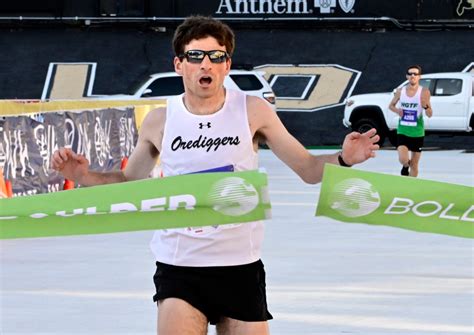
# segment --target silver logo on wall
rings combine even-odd
[[[339,4],[341,8],[345,13],[350,13],[353,8],[355,4],[355,0],[339,0]]]
[[[314,10],[310,7],[312,2],[314,9],[318,9],[321,14],[333,14],[336,10],[338,1],[342,10],[347,13],[354,13],[353,8],[356,0],[219,0],[219,4],[215,14],[222,14],[227,15],[231,14],[258,15],[266,14],[275,15],[285,15],[289,14],[300,15],[312,14]]]
[[[331,8],[337,7],[336,6],[336,0],[314,0],[314,7],[319,7],[320,9],[320,13],[325,14],[331,13]]]

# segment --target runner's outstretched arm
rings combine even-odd
[[[142,125],[136,146],[131,155],[124,171],[98,172],[89,170],[89,161],[82,155],[75,153],[71,148],[61,148],[53,153],[51,167],[55,170],[60,172],[65,178],[76,182],[83,186],[88,186],[115,183],[147,178],[155,165],[159,154],[158,148],[161,144],[162,128],[164,120],[164,109],[157,109],[148,113]]]
[[[341,154],[344,162],[349,165],[357,164],[375,156],[375,151],[380,148],[376,143],[380,140],[374,128],[363,134],[352,132],[346,136],[342,146],[342,153],[324,155],[313,155],[308,152],[305,147],[290,134],[284,126],[274,111],[272,111],[264,101],[258,98],[252,97],[248,97],[248,111],[250,126],[253,135],[257,134],[263,137],[270,149],[285,163],[306,182],[313,184],[321,181],[325,162],[339,165],[338,156]]]

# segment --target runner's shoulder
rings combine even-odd
[[[152,110],[147,113],[144,119],[143,124],[151,124],[152,126],[156,126],[159,124],[163,124],[166,119],[166,107],[162,106]]]
[[[166,120],[166,107],[159,107],[148,112],[141,123],[140,128],[140,134],[152,134],[163,129],[164,128],[164,124]]]
[[[276,114],[267,102],[263,99],[259,97],[250,95],[247,95],[247,111],[249,116],[252,117],[268,117],[269,114],[276,115]]]

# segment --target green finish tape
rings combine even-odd
[[[194,174],[90,187],[52,193],[4,199],[0,199],[0,239],[91,234],[201,226],[248,222],[269,218],[271,209],[268,195],[267,174],[257,171]]]
[[[340,221],[390,226],[421,232],[428,232],[474,239],[474,187],[424,180],[415,178],[390,175],[363,171],[327,164],[325,168],[316,215],[329,217]]]

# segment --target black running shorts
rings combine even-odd
[[[156,262],[157,268],[154,277],[156,292],[152,300],[157,301],[172,297],[184,300],[203,313],[211,324],[215,325],[223,316],[243,321],[265,321],[273,318],[267,309],[265,274],[263,263],[259,261],[245,265],[214,267],[191,267],[175,266]]]
[[[424,144],[424,137],[410,137],[405,135],[399,134],[397,136],[397,147],[400,146],[406,146],[410,151],[415,152],[421,152]]]

